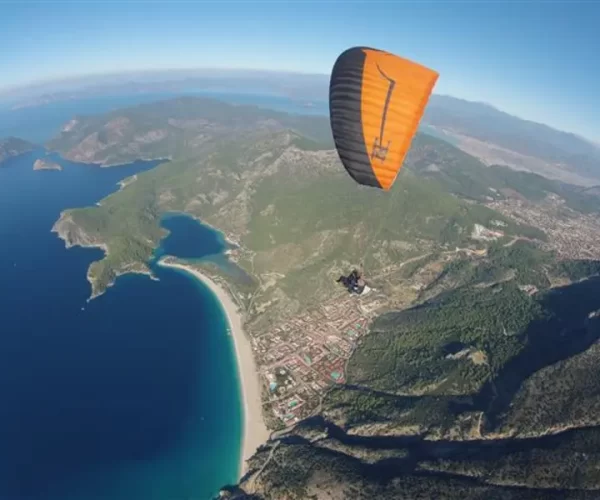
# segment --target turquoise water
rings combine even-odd
[[[210,500],[222,486],[236,481],[239,466],[243,417],[235,355],[221,307],[210,291],[186,273],[153,265],[158,281],[142,275],[124,275],[104,294],[88,303],[91,288],[85,277],[89,264],[103,255],[98,249],[67,248],[51,229],[63,209],[90,206],[117,189],[117,181],[154,166],[157,162],[141,162],[107,170],[69,162],[51,154],[49,158],[63,165],[64,171],[32,171],[32,163],[46,153],[42,149],[13,159],[0,166],[0,382],[0,500],[160,500],[179,499]],[[43,143],[75,114],[91,114],[174,95],[162,94],[74,101],[15,111],[0,110],[0,136],[14,135]],[[184,258],[212,260],[238,279],[251,279],[228,261],[222,252],[228,247],[221,234],[184,216],[169,213],[162,222],[170,232],[156,251],[156,257],[167,254]],[[282,97],[212,93],[215,98],[287,111],[316,112]]]
[[[0,170],[0,312],[2,319],[0,342],[0,489],[1,499],[80,500],[144,500],[178,498],[210,499],[222,485],[235,481],[239,464],[242,417],[234,352],[226,332],[226,320],[214,296],[201,284],[178,271],[157,267],[158,282],[141,275],[122,276],[108,292],[87,304],[90,288],[85,278],[87,266],[103,254],[98,250],[77,248],[66,250],[62,241],[50,230],[62,209],[90,205],[115,190],[120,179],[154,166],[151,162],[104,170],[52,158],[63,165],[64,171],[32,171],[32,162],[43,154],[43,150],[10,160]],[[199,257],[222,252],[224,242],[219,234],[199,224],[186,225],[187,218],[169,218],[171,234],[164,243],[172,255]]]
[[[227,242],[221,233],[211,232],[216,235],[211,247],[207,247],[203,255],[199,257],[195,250],[196,246],[202,244],[198,240],[203,238],[204,231],[198,231],[199,223],[202,229],[208,229],[192,217],[178,213],[170,213],[164,215],[162,219],[162,226],[170,232],[161,245],[155,252],[154,260],[158,260],[164,255],[175,255],[191,262],[198,261],[209,262],[218,266],[223,273],[239,283],[253,284],[254,280],[239,267],[229,260],[224,251],[236,247],[232,244]]]

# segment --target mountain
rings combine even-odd
[[[556,130],[545,125],[518,118],[486,104],[440,95],[431,95],[422,123],[437,129],[466,151],[489,163],[506,164],[514,168],[524,169],[559,179],[584,185],[600,178],[600,146],[573,134]],[[41,105],[56,101],[81,99],[92,97],[141,93],[178,92],[203,89],[224,92],[263,93],[284,96],[309,104],[316,101],[327,102],[329,76],[322,74],[303,74],[267,71],[208,69],[142,71],[83,77],[39,84],[4,92],[0,97],[10,100],[15,108]]]
[[[432,95],[422,122],[423,127],[458,146],[487,164],[504,164],[516,169],[529,171],[560,180],[586,186],[598,183],[600,179],[600,146],[576,135],[560,131],[544,125],[512,116],[486,104],[440,95]],[[3,98],[10,100],[15,108],[36,106],[63,100],[74,100],[92,97],[146,93],[174,92],[184,93],[191,90],[267,94],[289,97],[308,106],[316,102],[327,102],[329,76],[320,74],[301,74],[267,71],[211,69],[191,70],[147,71],[119,73],[100,76],[76,78],[32,86],[3,93]]]
[[[452,135],[463,136],[494,145],[529,157],[543,160],[564,170],[571,170],[582,176],[600,179],[600,147],[574,134],[559,131],[545,125],[521,119],[499,110],[489,105],[441,95],[432,95],[422,122],[448,132]]]
[[[328,122],[321,117],[295,116],[252,106],[238,105],[227,105],[217,100],[193,97],[181,97],[171,100],[142,105],[124,110],[117,110],[107,115],[76,117],[64,126],[60,135],[47,144],[48,149],[61,152],[64,157],[73,161],[95,163],[105,166],[123,164],[139,159],[155,159],[194,156],[203,150],[204,145],[218,139],[225,141],[233,134],[239,137],[292,129],[309,138],[318,137],[332,144]]]
[[[268,267],[280,261],[287,280],[297,279],[299,287],[290,287],[294,294],[302,295],[315,279],[329,283],[331,279],[316,269],[308,278],[303,271],[315,240],[327,242],[328,252],[337,256],[339,264],[359,261],[375,268],[392,266],[395,259],[416,257],[432,245],[447,247],[469,243],[472,224],[489,225],[491,220],[503,221],[506,234],[543,237],[542,233],[527,225],[513,224],[500,213],[457,199],[436,182],[418,178],[408,172],[391,196],[355,185],[340,165],[336,152],[330,149],[331,136],[327,118],[288,115],[248,106],[236,106],[201,98],[181,98],[117,111],[98,117],[76,119],[48,146],[74,161],[90,160],[104,165],[124,163],[140,156],[149,159],[174,158],[101,202],[101,207],[68,212],[57,226],[66,234],[71,226],[87,234],[86,241],[101,241],[111,248],[110,234],[121,240],[119,248],[131,248],[131,252],[109,252],[107,259],[94,265],[92,274],[96,293],[100,293],[121,271],[134,264],[144,265],[162,233],[159,227],[159,214],[174,211],[187,212],[223,230],[253,255],[255,273],[259,274],[263,259],[267,274],[277,271]],[[422,136],[417,142],[409,162],[417,164],[419,158],[426,158],[432,148],[445,147],[444,143]],[[379,239],[395,241],[385,253],[378,244]],[[129,225],[127,240],[122,240],[120,223]],[[294,213],[303,213],[305,217],[290,224]],[[127,213],[126,217],[113,217],[117,210]],[[410,242],[416,238],[423,240],[419,247]],[[319,265],[325,255],[318,255],[314,265]],[[402,218],[388,217],[393,213],[402,213]]]
[[[263,384],[263,416],[274,433],[249,461],[246,476],[222,493],[234,498],[483,498],[596,498],[600,487],[598,444],[598,340],[600,336],[600,201],[595,190],[504,167],[487,165],[448,143],[425,134],[416,136],[398,179],[390,193],[357,185],[347,174],[333,149],[327,117],[301,117],[196,98],[182,98],[120,110],[100,117],[77,117],[50,145],[61,154],[106,165],[123,163],[141,154],[148,158],[172,158],[126,182],[97,206],[64,211],[53,228],[68,244],[103,247],[106,256],[91,265],[88,274],[94,296],[104,292],[121,273],[150,272],[148,262],[165,231],[160,224],[162,214],[182,211],[222,231],[232,245],[228,253],[234,272],[203,262],[184,262],[225,283],[242,310]],[[359,267],[371,291],[367,295],[351,296],[335,280]]]
[[[7,137],[9,138],[0,139],[0,165],[8,159],[12,157],[20,155],[33,150],[36,146],[28,141],[24,140],[14,137]]]
[[[600,288],[599,278],[553,289],[531,298],[510,284],[479,288],[476,280],[411,309],[381,316],[349,362],[349,384],[333,388],[322,399],[321,414],[275,435],[250,461],[249,470],[239,487],[227,489],[229,498],[245,498],[241,492],[260,499],[291,498],[447,498],[597,498],[599,481],[597,445],[600,431],[597,409],[598,370],[600,328],[597,293]]]

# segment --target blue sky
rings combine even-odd
[[[490,103],[513,114],[581,134],[600,142],[600,59],[596,50],[600,45],[600,2],[588,1],[561,2],[521,0],[517,2],[475,1],[340,1],[336,0],[176,1],[58,1],[0,0],[0,88],[66,76],[133,69],[209,67],[257,68],[329,73],[337,55],[346,48],[356,45],[374,46],[413,59],[438,70],[441,75],[434,92]]]

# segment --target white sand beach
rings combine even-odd
[[[165,262],[161,260],[158,264],[164,267],[172,267],[188,272],[207,286],[214,294],[220,302],[227,316],[230,329],[235,348],[244,402],[244,421],[242,459],[240,466],[240,477],[246,472],[246,460],[252,456],[258,447],[266,442],[269,437],[270,433],[266,427],[262,415],[262,410],[260,381],[250,342],[243,330],[242,316],[233,300],[224,287],[218,284],[192,267],[175,263]]]

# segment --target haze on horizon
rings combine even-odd
[[[131,1],[119,2],[74,2],[62,1],[6,3],[2,7],[0,43],[9,49],[0,54],[0,71],[3,75],[0,92],[28,85],[85,75],[100,75],[130,71],[186,68],[261,69],[328,75],[337,56],[346,48],[357,45],[374,46],[412,59],[440,71],[440,78],[434,92],[487,103],[519,117],[540,122],[600,142],[600,95],[597,90],[600,65],[594,50],[600,43],[596,22],[600,17],[600,5],[588,2],[485,2],[463,1],[442,2],[338,1],[222,1],[195,3],[180,1],[166,3]]]

